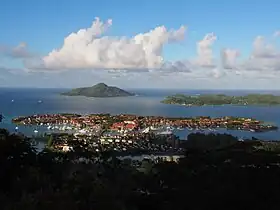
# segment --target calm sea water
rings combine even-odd
[[[214,106],[192,107],[185,107],[174,105],[161,104],[160,102],[165,96],[177,93],[193,94],[216,93],[222,93],[230,95],[242,95],[250,93],[271,93],[276,95],[280,95],[280,91],[235,91],[193,90],[189,91],[183,90],[130,90],[140,95],[136,97],[110,98],[97,98],[75,97],[62,96],[58,94],[66,90],[64,89],[16,89],[0,88],[0,112],[6,117],[0,125],[14,133],[15,125],[11,124],[11,120],[13,117],[44,113],[78,113],[82,114],[97,113],[107,113],[116,114],[125,113],[141,115],[156,115],[180,117],[181,116],[209,116],[213,117],[232,116],[252,117],[270,123],[280,126],[280,107],[235,106]],[[263,133],[254,133],[242,131],[220,131],[225,132],[241,137],[250,137],[254,136],[266,140],[280,140],[280,131],[274,131]],[[32,136],[34,128],[28,127],[19,127],[19,131]],[[188,133],[184,130],[177,133],[182,139],[186,137]],[[37,128],[41,133],[45,131],[45,128]],[[42,100],[42,104],[37,102]]]

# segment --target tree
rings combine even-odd
[[[52,146],[53,142],[53,135],[50,135],[48,139],[47,146],[50,148]]]

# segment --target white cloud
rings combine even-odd
[[[242,66],[245,70],[249,70],[268,71],[279,71],[280,69],[280,52],[276,47],[276,46],[270,43],[266,42],[265,38],[261,36],[257,36],[254,41],[253,44],[253,49],[251,53],[251,56],[246,60]]]
[[[0,54],[10,57],[20,59],[26,59],[31,58],[35,56],[35,54],[31,53],[28,49],[28,47],[26,43],[25,42],[21,42],[20,44],[15,47],[5,46],[0,46]]]
[[[44,68],[51,70],[72,69],[128,69],[153,69],[160,68],[163,64],[162,49],[165,44],[177,42],[183,40],[184,38],[186,28],[182,26],[177,30],[167,30],[165,26],[160,26],[146,33],[139,34],[131,38],[125,37],[114,37],[102,36],[112,24],[112,20],[111,19],[104,23],[97,17],[90,27],[86,29],[82,29],[75,33],[72,33],[64,39],[63,46],[59,49],[55,49],[42,59],[41,63],[29,64],[31,67]]]
[[[240,54],[238,50],[233,49],[229,49],[230,48],[226,49],[223,49],[221,52],[221,62],[224,69],[236,69],[237,66],[236,65],[237,58],[238,58]]]
[[[272,35],[275,37],[280,37],[280,31],[274,31],[276,32]]]
[[[216,79],[218,79],[225,76],[227,74],[225,72],[217,68],[216,68],[212,70],[209,75],[210,76]]]
[[[211,68],[215,67],[213,52],[212,47],[214,43],[217,39],[217,36],[213,33],[209,33],[205,35],[203,39],[198,42],[197,43],[197,54],[199,56],[195,59],[193,63],[196,65],[207,68]]]
[[[254,40],[252,46],[252,50],[248,58],[244,58],[242,62],[237,63],[237,59],[239,58],[240,54],[238,50],[232,49],[225,49],[221,51],[221,62],[224,69],[233,70],[237,70],[236,75],[242,75],[244,71],[250,71],[257,72],[264,71],[268,74],[272,74],[273,71],[280,71],[280,52],[278,48],[272,43],[267,42],[263,36],[257,36]]]

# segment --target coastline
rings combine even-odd
[[[220,105],[215,104],[211,104],[197,105],[191,105],[176,103],[169,103],[162,101],[160,101],[160,103],[168,105],[174,105],[186,107],[203,107],[207,106],[212,107],[229,106],[235,107],[233,106],[244,107],[280,107],[280,104],[245,104],[247,105],[241,104],[218,104]]]

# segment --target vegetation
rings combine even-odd
[[[47,142],[47,146],[49,149],[52,145],[53,143],[53,135],[50,135]]]
[[[225,105],[229,104],[234,105],[279,105],[280,103],[280,96],[277,96],[269,94],[251,94],[243,96],[229,96],[221,94],[217,94],[195,95],[197,96],[189,95],[178,94],[171,96],[167,96],[162,102],[162,103],[171,104],[176,104],[193,106],[214,105]]]
[[[209,136],[201,134],[193,134],[190,138],[189,148],[185,158],[178,163],[162,162],[155,164],[145,160],[139,168],[132,166],[128,161],[120,162],[109,153],[105,153],[100,156],[100,161],[93,161],[94,157],[86,151],[77,150],[76,152],[62,153],[56,153],[45,150],[38,153],[28,139],[9,134],[6,130],[1,130],[0,141],[0,198],[2,210],[21,209],[65,209],[69,210],[88,209],[144,210],[149,209],[163,210],[168,209],[214,209],[218,208],[225,209],[279,209],[278,196],[280,192],[280,164],[279,150],[274,148],[279,148],[279,143],[268,143],[271,149],[266,149],[267,142],[253,141],[240,142],[228,135],[215,135]],[[77,162],[78,157],[86,157],[88,161],[84,163]]]
[[[96,97],[118,97],[129,96],[133,96],[134,94],[121,89],[116,87],[109,86],[103,83],[100,83],[91,87],[85,87],[73,89],[70,92],[62,93],[62,95],[73,96],[77,96]]]

